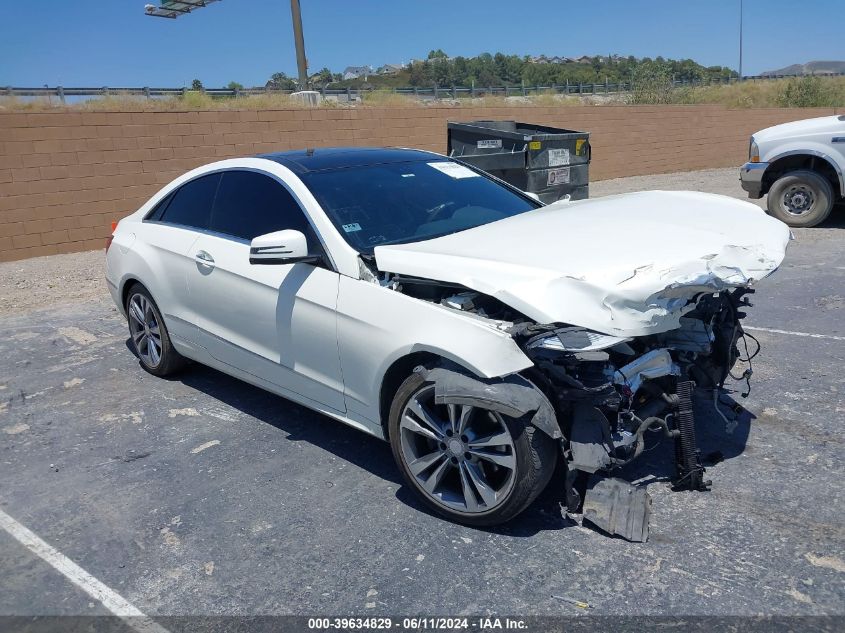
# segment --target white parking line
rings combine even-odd
[[[782,334],[813,338],[833,340],[841,341],[845,341],[845,336],[841,336],[821,334],[801,332],[770,328],[743,325],[743,330],[759,331],[778,334]]]
[[[0,526],[29,550],[38,556],[104,606],[108,611],[122,619],[129,626],[140,633],[170,633],[167,629],[158,624],[113,590],[87,572],[71,560],[0,509]]]

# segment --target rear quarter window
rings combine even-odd
[[[169,201],[163,209],[158,219],[166,223],[201,229],[209,229],[211,210],[220,180],[221,175],[217,173],[197,178],[183,185],[171,195]]]
[[[154,221],[160,220],[168,205],[174,196],[175,192],[171,192],[155,206],[153,210],[146,215],[145,220]]]

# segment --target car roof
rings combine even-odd
[[[333,170],[389,163],[412,162],[439,160],[447,160],[443,157],[429,152],[411,149],[393,148],[359,147],[335,147],[333,148],[321,148],[262,154],[257,157],[274,161],[288,168],[295,173],[300,174],[312,172]]]

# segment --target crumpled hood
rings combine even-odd
[[[748,285],[772,273],[782,262],[791,234],[787,226],[748,202],[705,193],[649,191],[575,202],[559,202],[540,209],[447,236],[408,244],[377,246],[374,253],[379,270],[455,283],[494,297],[539,323],[567,323],[614,335],[639,336],[678,328],[680,317],[692,308],[687,303],[695,294]]]

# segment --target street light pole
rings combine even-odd
[[[743,76],[743,72],[742,68],[743,64],[743,0],[740,0],[740,12],[739,35],[739,80],[741,81]]]
[[[151,4],[146,4],[144,8],[148,16],[174,19],[191,13],[195,10],[220,0],[161,0],[158,6]],[[305,52],[300,5],[300,0],[291,0],[291,10],[297,61],[299,86],[301,91],[306,89],[308,84],[307,63]]]
[[[300,0],[291,0],[291,9],[297,60],[299,84],[300,90],[304,90],[307,86],[308,81],[307,70],[307,61],[305,53],[300,4]]]

